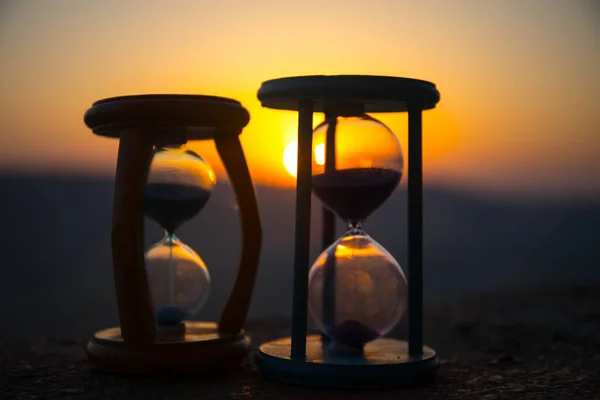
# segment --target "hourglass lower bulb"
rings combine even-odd
[[[360,349],[367,343],[388,333],[399,321],[405,312],[407,304],[407,285],[404,273],[394,258],[379,244],[357,226],[346,233],[319,256],[311,268],[309,279],[310,294],[309,299],[310,310],[321,331],[337,343]]]
[[[210,277],[206,266],[201,258],[189,247],[172,234],[167,233],[161,241],[150,247],[146,253],[146,271],[157,325],[176,325],[198,312],[207,301],[210,291]]]
[[[360,349],[367,343],[388,333],[401,319],[407,307],[407,283],[402,269],[393,257],[379,244],[363,231],[361,223],[385,201],[399,184],[403,169],[403,157],[399,142],[395,136],[384,124],[361,112],[357,113],[327,116],[325,122],[318,126],[313,133],[313,193],[330,209],[349,224],[350,229],[320,255],[312,266],[309,277],[309,308],[313,318],[322,332],[336,343]],[[325,163],[318,154],[317,147],[325,143]]]
[[[209,199],[215,183],[214,173],[209,164],[196,154],[182,146],[167,146],[156,148],[149,171],[145,202],[145,214],[165,229],[165,235],[162,240],[150,247],[145,255],[147,278],[151,300],[157,325],[162,326],[178,325],[185,319],[197,313],[207,301],[210,291],[210,277],[205,264],[197,253],[175,236],[175,230],[182,224],[196,215],[205,205]]]

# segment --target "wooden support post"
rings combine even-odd
[[[155,343],[155,322],[152,311],[145,269],[144,250],[144,202],[147,177],[152,155],[152,135],[141,129],[130,129],[121,131],[116,172],[113,208],[112,235],[112,251],[115,287],[122,338],[128,346],[141,346]]]
[[[409,294],[408,324],[409,336],[409,355],[414,356],[421,356],[423,345],[423,277],[422,266],[423,260],[422,256],[423,252],[423,210],[422,197],[423,193],[422,164],[422,110],[412,106],[409,110],[408,157],[408,240]]]
[[[308,306],[308,278],[309,266],[310,232],[312,169],[312,138],[313,104],[312,100],[300,101],[299,114],[297,172],[296,205],[294,268],[293,310],[292,329],[291,357],[295,359],[305,359],[306,351],[307,316]]]
[[[217,149],[227,172],[236,195],[242,226],[242,251],[236,280],[233,289],[220,319],[219,330],[224,333],[235,334],[240,332],[243,328],[250,303],[259,262],[262,239],[262,231],[257,201],[252,181],[248,167],[238,135],[216,135],[215,140]]]

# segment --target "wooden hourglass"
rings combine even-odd
[[[433,109],[439,100],[439,93],[433,83],[413,79],[377,76],[312,76],[283,78],[264,82],[257,95],[264,107],[299,112],[293,312],[291,337],[261,344],[256,361],[264,374],[272,378],[301,385],[346,388],[374,388],[425,383],[434,379],[438,366],[435,351],[422,343],[422,149],[421,126],[422,110]],[[395,258],[364,231],[362,224],[390,195],[397,186],[404,171],[404,160],[398,139],[386,126],[368,114],[381,112],[408,112],[409,125],[408,172],[408,197],[409,254],[408,283]],[[318,257],[309,273],[309,252],[311,192],[315,194],[328,209],[347,222],[349,230],[333,243],[334,217],[327,211],[323,224],[324,252]],[[407,308],[409,332],[408,342],[384,337],[400,320]],[[323,335],[306,335],[309,312]],[[313,131],[313,112],[323,112],[326,120]]]
[[[247,353],[251,342],[243,330],[256,275],[261,244],[261,226],[253,184],[238,136],[249,121],[249,113],[237,101],[221,97],[190,95],[140,95],[110,98],[98,101],[85,113],[85,123],[95,134],[119,139],[113,209],[112,238],[113,267],[120,326],[98,331],[85,348],[89,359],[103,369],[125,372],[197,372],[236,367]],[[174,229],[202,209],[214,185],[214,173],[202,158],[181,146],[190,140],[213,140],[229,177],[237,198],[242,226],[242,249],[237,278],[219,322],[201,322],[184,320],[199,308],[207,295],[208,274],[202,261],[194,251],[174,237]],[[165,238],[145,254],[143,235],[144,212],[162,225],[166,232]],[[184,266],[176,270],[176,261]],[[176,272],[183,276],[178,281]]]

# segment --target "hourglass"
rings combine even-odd
[[[145,215],[161,226],[165,232],[163,239],[148,249],[145,257],[146,271],[156,323],[160,327],[169,327],[178,326],[183,329],[183,321],[197,313],[205,303],[210,293],[210,278],[206,265],[197,253],[175,236],[175,230],[199,213],[210,198],[215,182],[215,175],[209,164],[198,155],[173,139],[168,143],[158,143],[154,150],[147,181],[145,197]]]
[[[322,203],[348,224],[348,230],[318,257],[309,273],[309,310],[320,329],[332,341],[331,346],[346,346],[359,350],[366,344],[389,332],[398,322],[404,313],[407,301],[407,283],[403,272],[393,256],[363,230],[362,224],[392,193],[400,181],[403,170],[403,158],[400,145],[395,135],[382,123],[364,113],[364,106],[335,104],[327,108],[325,121],[316,128],[313,134],[312,190]],[[316,147],[325,144],[325,163],[318,163]]]
[[[278,79],[264,82],[257,95],[265,108],[299,111],[296,205],[296,228],[292,336],[261,344],[256,360],[262,372],[272,378],[301,385],[349,388],[358,387],[380,387],[428,383],[434,378],[438,367],[435,351],[422,343],[422,173],[421,116],[423,110],[435,108],[440,95],[433,83],[413,79],[377,76],[307,76]],[[404,111],[409,113],[408,184],[409,208],[408,212],[409,242],[408,283],[402,269],[392,255],[365,232],[363,224],[389,197],[401,180],[404,170],[403,154],[396,136],[382,123],[367,113]],[[348,229],[338,240],[328,245],[309,270],[309,251],[311,191],[326,207],[347,223]],[[385,337],[401,319],[408,308],[408,342]],[[332,237],[334,219],[324,213],[323,237]],[[309,312],[322,335],[307,335],[307,320]],[[312,131],[313,112],[324,112],[325,120]],[[317,149],[324,145],[324,159]]]
[[[249,349],[250,340],[243,330],[258,266],[262,231],[254,189],[239,137],[250,118],[247,110],[237,101],[221,97],[192,95],[141,95],[110,98],[96,102],[85,114],[85,123],[96,135],[119,138],[113,209],[112,236],[113,270],[120,326],[102,330],[96,333],[86,347],[87,356],[97,367],[112,371],[141,373],[170,372],[200,372],[237,367]],[[218,322],[190,320],[206,302],[210,291],[210,277],[205,264],[195,251],[176,237],[175,230],[202,210],[209,199],[215,184],[215,174],[209,164],[197,154],[186,148],[185,143],[194,140],[213,140],[229,178],[237,199],[242,228],[242,249],[237,275],[232,291]],[[143,239],[144,214],[165,229],[165,236],[145,252]]]

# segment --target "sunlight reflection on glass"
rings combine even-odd
[[[298,148],[297,141],[291,141],[287,146],[284,151],[283,156],[283,162],[285,167],[287,171],[291,176],[296,177],[297,175],[297,154]],[[324,143],[320,143],[315,146],[315,152],[314,156],[316,164],[320,165],[324,165],[325,162]]]

